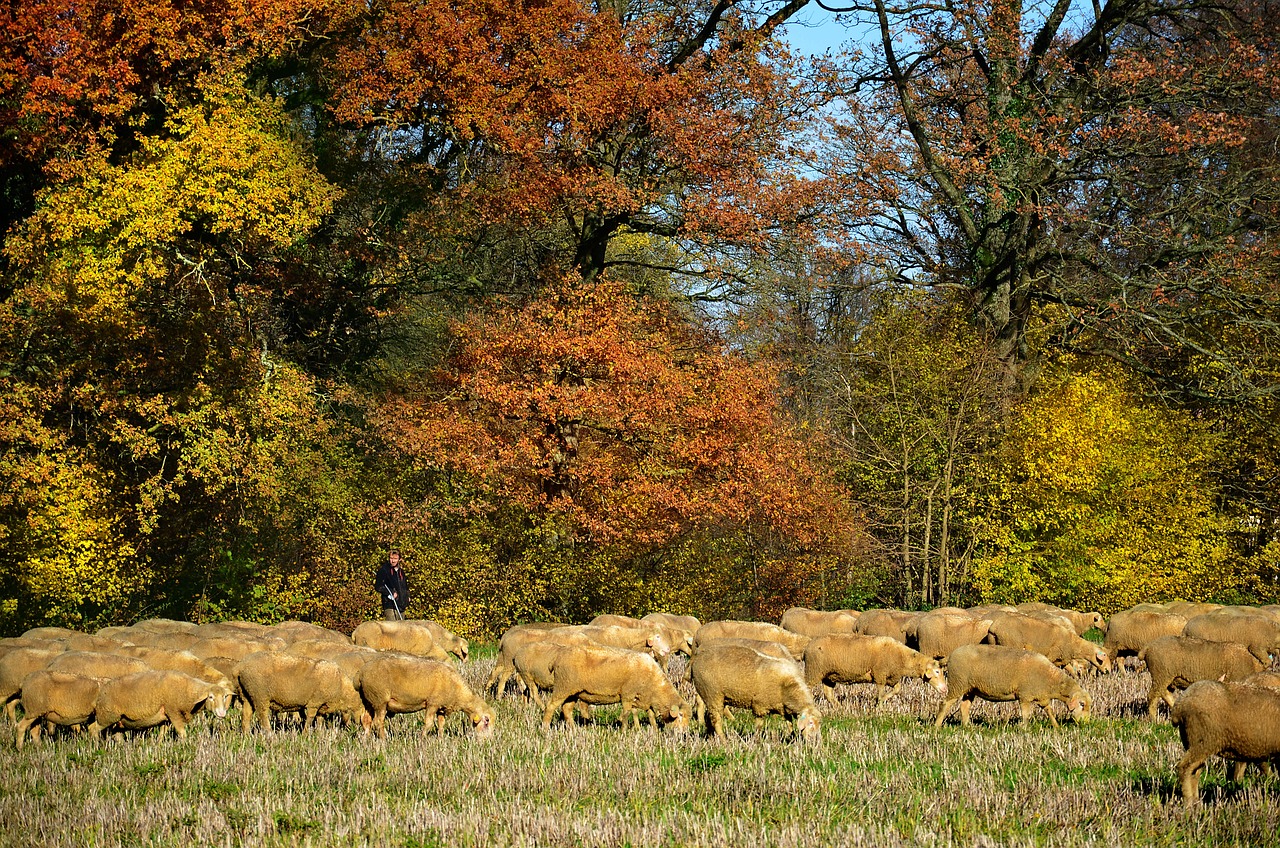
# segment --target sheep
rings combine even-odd
[[[198,625],[192,632],[201,639],[216,638],[249,639],[271,639],[271,626],[245,621],[230,621]]]
[[[793,721],[797,738],[815,742],[820,736],[821,713],[814,702],[812,694],[795,662],[766,656],[741,645],[713,643],[700,646],[691,661],[691,674],[698,697],[698,720],[709,734],[724,739],[723,714],[726,705],[750,709],[754,716],[756,728],[760,730],[767,715],[778,714]]]
[[[684,631],[688,636],[691,644],[701,626],[700,620],[694,616],[655,612],[647,614],[639,620],[643,621],[663,624],[677,631]]]
[[[134,646],[141,646],[172,650],[186,650],[201,640],[194,633],[175,631],[153,631],[139,629],[127,637],[127,641]]]
[[[648,653],[657,660],[661,660],[671,652],[672,645],[665,626],[652,624],[645,624],[636,628],[613,625],[583,625],[554,631],[557,637],[563,636],[565,632],[575,632],[585,636],[598,644]]]
[[[341,714],[348,723],[358,719],[366,731],[372,722],[353,681],[333,662],[273,652],[260,652],[247,656],[240,664],[238,674],[239,686],[247,703],[242,713],[242,731],[249,733],[255,714],[262,730],[270,730],[272,712],[297,712],[302,716],[304,728],[314,727],[317,715]]]
[[[560,710],[567,725],[573,726],[573,704],[600,705],[618,703],[622,706],[622,723],[624,727],[629,715],[639,727],[641,712],[648,712],[651,725],[656,726],[660,720],[678,732],[688,728],[689,707],[651,656],[633,651],[601,645],[567,644],[562,646],[549,661],[552,690],[544,708],[542,728],[549,731],[554,714]]]
[[[1151,686],[1148,698],[1148,709],[1151,720],[1159,719],[1158,706],[1162,699],[1171,709],[1174,704],[1174,689],[1183,689],[1200,680],[1239,681],[1261,670],[1263,665],[1245,646],[1234,643],[1211,641],[1189,636],[1166,636],[1151,642],[1139,655],[1139,659],[1145,661],[1151,677]]]
[[[1231,780],[1240,781],[1247,763],[1257,763],[1267,772],[1270,761],[1280,756],[1280,692],[1261,687],[1201,679],[1191,685],[1172,708],[1171,721],[1178,729],[1185,753],[1176,766],[1180,794],[1186,806],[1199,804],[1198,774],[1209,757],[1219,754],[1232,763]]]
[[[42,723],[48,727],[54,725],[69,727],[86,725],[92,720],[101,682],[95,678],[46,670],[31,672],[23,681],[21,698],[24,714],[16,729],[16,746],[21,750],[29,730],[33,742],[39,741]]]
[[[859,616],[855,632],[861,635],[888,636],[904,644],[909,644],[908,630],[912,630],[920,613],[886,609],[875,609],[865,611]]]
[[[29,629],[20,635],[24,638],[45,640],[48,641],[63,641],[71,637],[80,636],[85,634],[67,628],[48,626],[42,626]]]
[[[1109,672],[1112,667],[1110,658],[1105,650],[1077,635],[1070,623],[1063,619],[1048,619],[1015,612],[994,615],[987,639],[987,643],[1033,650],[1046,656],[1058,667],[1068,666],[1077,660],[1081,660],[1104,672]]]
[[[357,626],[352,633],[352,642],[356,645],[381,650],[396,651],[446,662],[449,654],[437,643],[429,628],[406,621],[367,621]]]
[[[188,646],[185,650],[198,658],[221,656],[242,659],[253,653],[261,651],[279,651],[284,649],[287,643],[277,638],[260,638],[249,636],[207,636]]]
[[[939,728],[958,702],[960,707],[962,725],[969,725],[973,697],[977,696],[989,701],[1018,701],[1022,724],[1029,721],[1033,705],[1039,705],[1048,716],[1052,727],[1059,725],[1050,707],[1053,699],[1065,703],[1072,719],[1077,722],[1089,720],[1093,699],[1079,684],[1042,654],[1021,648],[998,645],[979,644],[958,647],[951,655],[948,670],[948,693],[939,709],[934,725]]]
[[[569,625],[538,622],[513,626],[505,631],[500,638],[498,652],[493,669],[482,691],[487,694],[491,689],[496,697],[501,697],[505,690],[507,681],[517,674],[513,663],[514,655],[526,644],[546,639],[549,633],[555,630],[565,630]]]
[[[1108,621],[1097,611],[1083,612],[1070,609],[1062,609],[1057,612],[1073,623],[1076,634],[1082,636],[1092,629],[1096,629],[1105,634],[1108,629]]]
[[[594,617],[588,626],[617,626],[645,632],[650,635],[655,632],[663,638],[671,652],[676,652],[691,656],[694,645],[694,633],[685,626],[673,626],[663,621],[653,620],[648,621],[621,615],[605,614]],[[661,661],[663,657],[654,657]]]
[[[1104,648],[1113,662],[1123,657],[1136,656],[1150,643],[1164,636],[1181,635],[1188,621],[1183,616],[1161,611],[1139,609],[1135,608],[1116,613],[1109,621],[1104,643]]]
[[[431,633],[437,644],[448,653],[452,654],[462,661],[466,661],[469,651],[469,645],[467,641],[433,620],[416,619],[409,622],[427,628]]]
[[[43,669],[64,651],[60,649],[30,648],[17,648],[0,656],[0,702],[5,705],[6,717],[10,723],[16,722],[16,709],[23,679],[32,672]]]
[[[119,640],[93,635],[81,633],[76,633],[67,637],[53,640],[66,646],[68,651],[88,651],[105,653],[114,651],[124,647],[125,643]]]
[[[132,627],[145,631],[156,632],[177,632],[194,633],[197,627],[194,623],[165,619],[149,619],[135,623]]]
[[[1168,604],[1164,611],[1170,613],[1180,615],[1189,620],[1194,617],[1223,609],[1223,605],[1214,603],[1204,603],[1178,601]]]
[[[1280,691],[1280,672],[1268,671],[1261,671],[1244,678],[1241,682],[1245,684],[1264,687]]]
[[[352,644],[350,637],[343,633],[312,623],[294,620],[289,620],[277,624],[272,627],[269,635],[282,640],[287,644],[305,640],[317,640],[338,643],[348,646]]]
[[[833,684],[873,683],[879,687],[878,708],[890,697],[898,692],[904,677],[920,677],[945,696],[947,685],[939,662],[904,645],[891,637],[852,634],[820,637],[813,640],[804,653],[806,683],[812,691],[821,693],[829,704],[837,702]]]
[[[46,666],[47,670],[103,679],[114,678],[151,670],[156,670],[143,659],[134,656],[91,652],[67,652],[56,657]]]
[[[490,738],[494,733],[495,713],[450,664],[418,657],[382,655],[364,664],[360,685],[362,696],[372,710],[372,724],[379,737],[385,738],[386,715],[425,711],[424,736],[433,728],[442,736],[447,717],[455,712],[464,712],[469,716],[477,738]]]
[[[166,723],[178,737],[186,737],[185,729],[193,714],[201,709],[209,709],[219,718],[225,718],[233,694],[229,689],[174,671],[158,671],[152,670],[103,681],[95,704],[94,719],[87,729],[95,736],[100,736],[105,729],[144,729]]]
[[[1221,611],[1198,616],[1188,620],[1182,635],[1220,642],[1231,642],[1245,645],[1251,653],[1265,665],[1270,663],[1273,655],[1280,651],[1280,624],[1270,617],[1258,614],[1243,614]]]
[[[787,630],[814,638],[827,635],[854,633],[860,613],[847,610],[819,611],[801,607],[793,607],[784,612],[780,620],[780,625]]]
[[[760,622],[727,620],[709,622],[700,628],[695,638],[695,647],[715,641],[722,638],[741,638],[771,641],[781,644],[796,659],[800,659],[811,640],[808,636],[791,632],[779,626]]]
[[[121,649],[121,655],[139,659],[153,670],[179,671],[212,683],[234,689],[236,685],[235,680],[226,671],[207,661],[208,658],[198,656],[188,651],[177,651],[141,646],[131,646]],[[230,659],[238,662],[239,657],[231,657]]]
[[[981,643],[987,636],[992,622],[991,618],[975,618],[968,614],[960,615],[940,612],[935,610],[920,617],[916,628],[919,651],[924,655],[938,660],[945,665],[951,652],[962,645]]]

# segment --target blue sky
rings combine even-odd
[[[797,15],[787,23],[784,37],[798,53],[819,54],[829,49],[837,49],[854,34],[834,14],[823,9],[815,4],[809,4]]]

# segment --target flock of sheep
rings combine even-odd
[[[1110,617],[1036,604],[939,609],[927,612],[790,609],[778,625],[747,621],[700,622],[692,617],[655,613],[642,618],[602,615],[586,625],[538,623],[513,626],[502,635],[495,664],[481,694],[469,686],[448,656],[467,661],[468,642],[429,620],[364,622],[349,635],[297,620],[272,626],[241,622],[199,625],[158,619],[86,633],[43,627],[0,641],[0,694],[19,746],[59,727],[87,728],[93,734],[168,725],[180,736],[194,713],[204,708],[223,718],[238,698],[244,731],[270,728],[273,713],[297,713],[307,727],[321,715],[335,715],[384,736],[388,714],[425,712],[425,729],[442,733],[448,715],[464,712],[479,738],[493,734],[495,713],[483,696],[502,697],[512,683],[541,708],[544,730],[560,712],[567,724],[596,705],[621,704],[623,719],[686,730],[692,718],[713,735],[724,736],[724,718],[730,707],[751,711],[758,726],[772,713],[792,720],[798,740],[818,739],[822,717],[814,695],[834,704],[837,684],[876,684],[881,705],[910,677],[919,677],[943,696],[934,724],[939,727],[958,705],[962,724],[969,724],[973,699],[1017,702],[1024,723],[1038,705],[1056,728],[1052,701],[1062,701],[1073,720],[1088,720],[1093,699],[1080,681],[1137,658],[1150,672],[1149,713],[1157,720],[1161,701],[1168,705],[1186,751],[1176,770],[1185,802],[1198,801],[1198,773],[1214,754],[1233,762],[1232,778],[1239,779],[1248,762],[1266,770],[1280,758],[1280,673],[1264,670],[1280,651],[1280,608],[1179,603],[1139,606]],[[668,665],[672,652],[689,657],[681,672],[697,694],[691,706],[680,693]],[[1102,647],[1082,637],[1093,627],[1106,633]]]

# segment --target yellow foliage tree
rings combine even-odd
[[[1216,440],[1206,427],[1183,413],[1142,403],[1121,378],[1101,370],[1048,377],[1044,389],[1016,410],[1013,421],[987,473],[987,496],[980,509],[979,544],[973,565],[974,589],[986,600],[1004,602],[1039,600],[1110,612],[1144,601],[1208,599],[1231,591],[1239,580],[1228,536],[1228,521],[1216,511],[1209,473],[1215,458]]]

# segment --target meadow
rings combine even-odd
[[[226,721],[200,715],[185,740],[152,731],[118,743],[66,736],[16,751],[10,729],[0,751],[0,844],[19,846],[254,845],[605,845],[896,846],[1276,845],[1280,829],[1280,780],[1250,774],[1241,786],[1228,783],[1222,761],[1211,761],[1202,783],[1203,806],[1187,811],[1176,796],[1173,767],[1182,750],[1173,727],[1145,719],[1146,673],[1124,672],[1085,680],[1094,697],[1094,721],[1053,729],[1039,712],[1027,728],[1012,722],[1013,706],[977,703],[973,727],[931,727],[940,696],[912,680],[876,714],[872,687],[841,687],[847,699],[827,712],[819,745],[792,742],[789,725],[774,717],[758,735],[747,715],[734,716],[727,742],[616,726],[617,710],[599,709],[594,724],[542,733],[538,709],[513,697],[498,702],[495,738],[477,743],[462,716],[452,717],[443,737],[423,737],[420,715],[394,717],[383,741],[334,724],[303,735],[294,727],[244,736],[235,710]],[[464,670],[478,689],[492,667],[492,650],[477,651]]]

